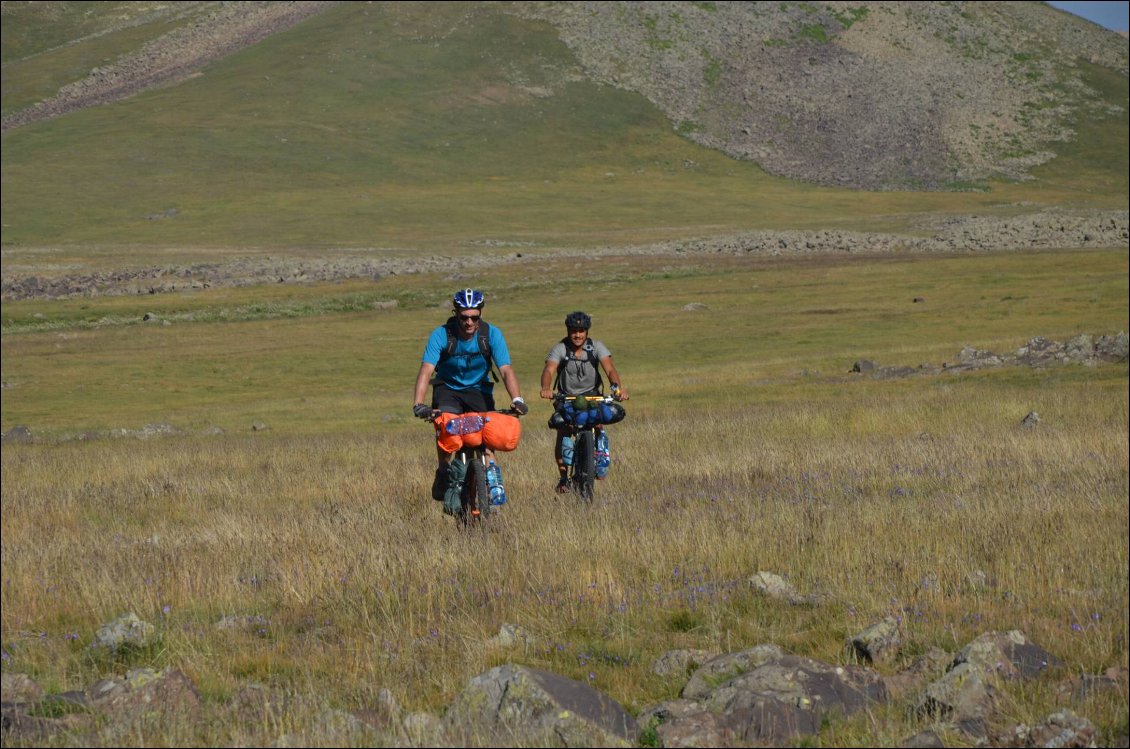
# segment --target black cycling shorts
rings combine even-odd
[[[442,383],[436,382],[433,388],[432,408],[442,412],[455,414],[472,413],[481,413],[495,410],[495,401],[492,393],[485,393],[477,388],[471,388],[464,390],[455,390]]]

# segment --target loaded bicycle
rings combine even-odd
[[[582,501],[591,502],[594,497],[596,479],[603,476],[598,460],[597,442],[604,425],[618,422],[624,418],[625,412],[619,401],[619,390],[613,389],[612,395],[581,395],[573,396],[558,394],[554,396],[555,413],[550,422],[550,426],[563,431],[564,437],[572,443],[571,460],[566,456],[565,462],[568,469],[566,477],[568,486]]]
[[[492,456],[492,451],[509,451],[515,448],[520,438],[519,413],[512,409],[482,413],[454,414],[433,410],[427,420],[435,426],[439,447],[452,455],[448,471],[448,486],[443,498],[444,512],[453,516],[460,527],[485,526],[491,517],[506,500],[505,490],[501,482],[501,473]]]

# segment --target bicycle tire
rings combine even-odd
[[[468,459],[468,469],[461,497],[464,517],[468,524],[485,524],[490,511],[488,483],[485,464],[481,454],[469,454]]]
[[[574,440],[574,474],[573,479],[574,489],[582,501],[592,501],[594,494],[595,470],[595,441],[593,431],[587,429],[579,432]]]

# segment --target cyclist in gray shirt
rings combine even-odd
[[[552,399],[556,393],[572,396],[601,394],[603,385],[599,369],[603,368],[611,387],[612,394],[620,400],[627,400],[629,396],[613,363],[611,353],[602,341],[589,338],[592,317],[581,311],[574,311],[565,317],[567,336],[552,347],[547,355],[541,379],[540,397],[544,399]],[[567,491],[567,467],[562,453],[563,431],[558,429],[555,446],[555,457],[559,473],[559,480],[556,490],[560,494]]]

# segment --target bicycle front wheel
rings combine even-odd
[[[482,523],[486,521],[489,510],[489,494],[486,467],[482,456],[477,456],[468,462],[468,469],[461,499],[465,519],[470,523]]]
[[[573,460],[574,470],[573,481],[574,489],[580,498],[585,501],[592,501],[594,494],[595,466],[595,452],[594,433],[590,430],[582,430],[577,434],[574,444],[574,456]]]

